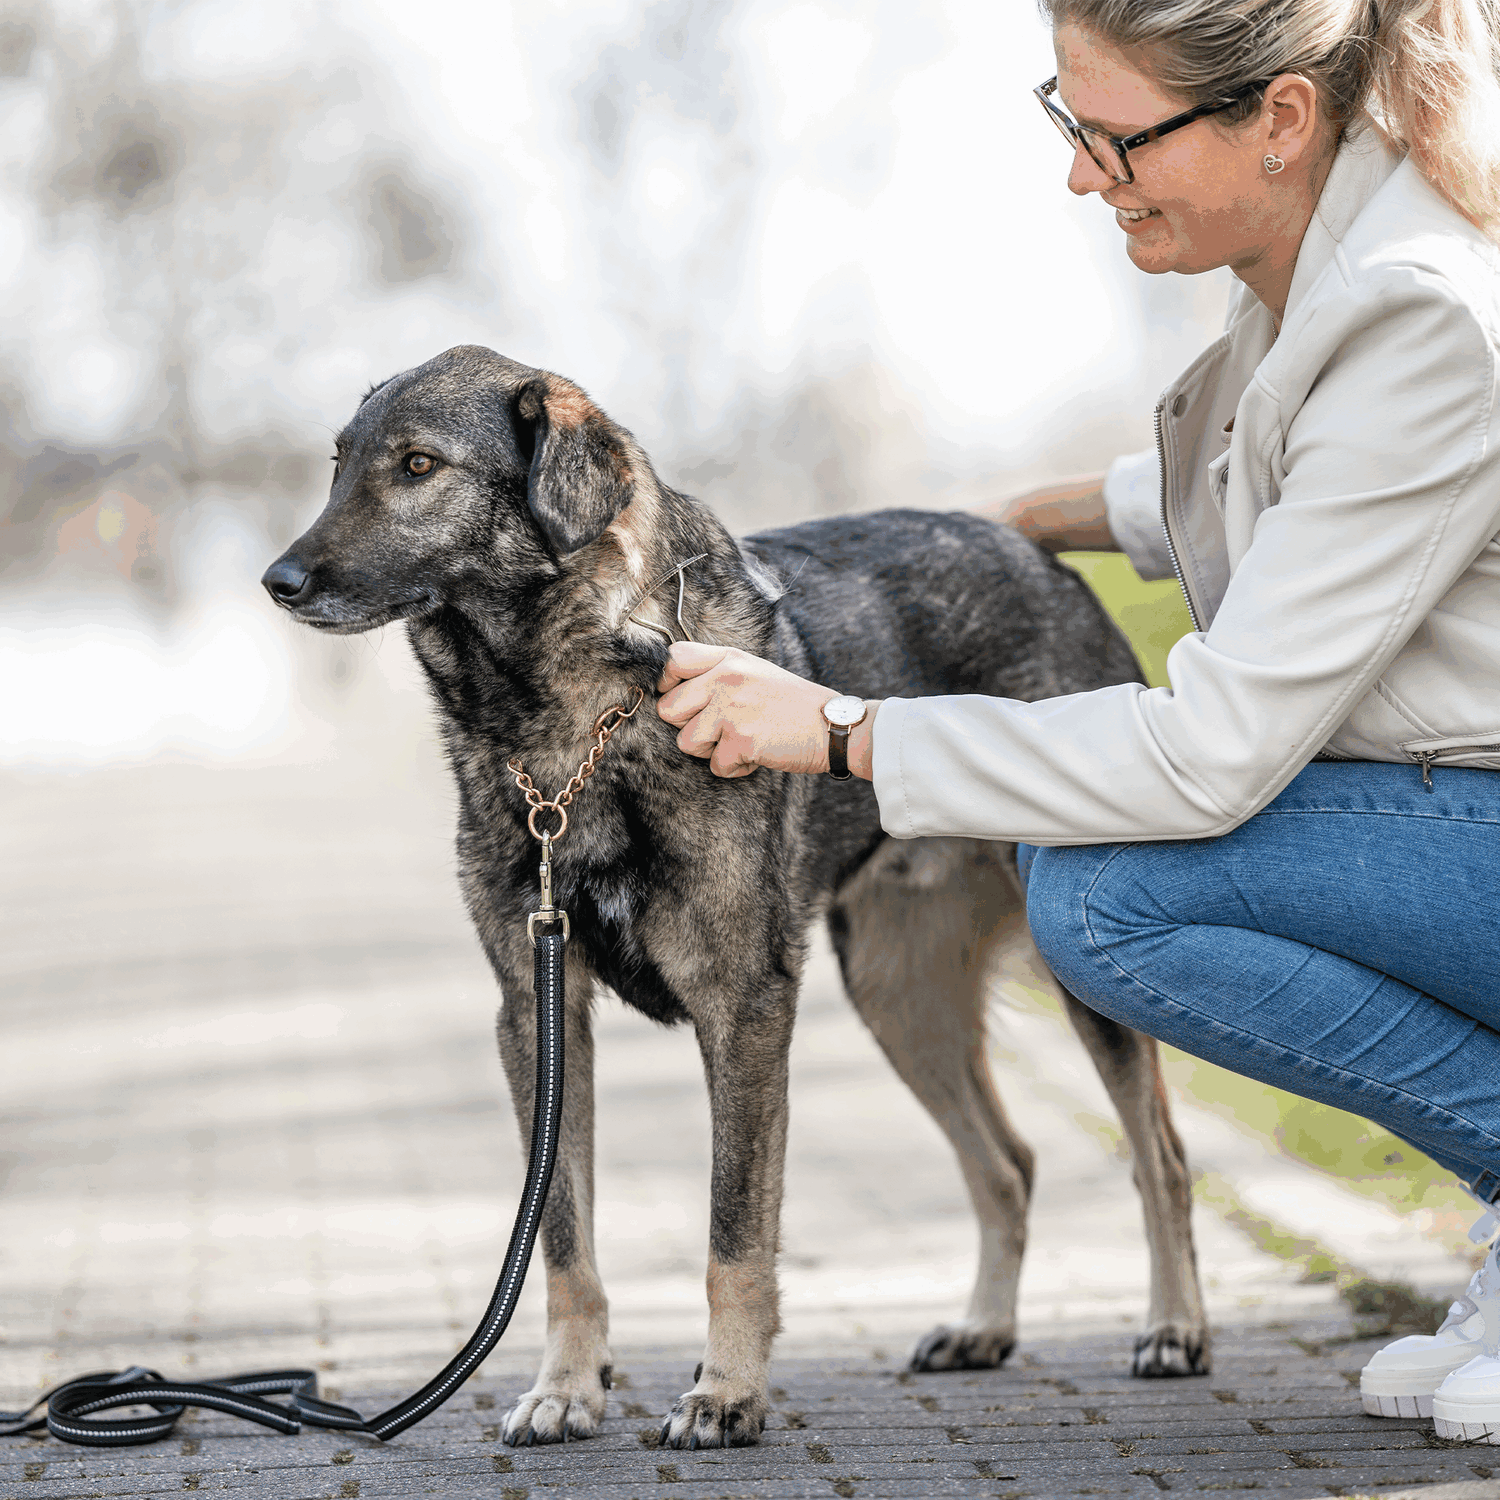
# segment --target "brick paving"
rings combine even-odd
[[[0,1500],[243,1491],[280,1500],[419,1495],[535,1497],[800,1500],[804,1497],[982,1496],[1008,1500],[1171,1493],[1204,1497],[1257,1490],[1273,1500],[1305,1500],[1416,1489],[1435,1500],[1500,1500],[1500,1450],[1440,1441],[1426,1422],[1367,1418],[1360,1413],[1353,1380],[1371,1345],[1351,1340],[1341,1322],[1220,1331],[1216,1372],[1205,1379],[1143,1382],[1127,1376],[1120,1338],[1043,1340],[1026,1345],[1002,1371],[913,1376],[889,1355],[781,1359],[773,1367],[774,1416],[758,1447],[683,1453],[656,1447],[660,1419],[691,1378],[690,1355],[622,1354],[617,1385],[601,1435],[582,1443],[512,1450],[497,1442],[501,1417],[527,1379],[480,1374],[442,1411],[386,1446],[363,1436],[310,1431],[294,1438],[271,1436],[208,1413],[184,1420],[175,1438],[153,1448],[96,1453],[35,1439],[0,1441]],[[375,1411],[401,1392],[372,1392],[362,1404]]]

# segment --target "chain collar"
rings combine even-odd
[[[530,808],[527,826],[533,837],[549,845],[562,837],[568,826],[567,807],[596,771],[598,762],[611,738],[621,725],[635,715],[644,701],[645,690],[638,687],[636,700],[628,710],[620,705],[613,705],[597,717],[591,730],[596,742],[575,774],[552,800],[545,799],[524,770],[519,757],[514,757],[506,764]],[[561,825],[549,834],[538,830],[536,821],[538,814],[545,811],[556,812]]]

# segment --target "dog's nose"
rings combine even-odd
[[[263,576],[261,582],[277,603],[284,607],[290,607],[306,597],[310,589],[311,573],[293,558],[283,556],[271,565]]]

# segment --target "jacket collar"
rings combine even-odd
[[[1366,116],[1353,124],[1338,150],[1299,250],[1282,324],[1331,261],[1339,245],[1362,210],[1400,164],[1401,158],[1386,145],[1371,120]]]

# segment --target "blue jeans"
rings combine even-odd
[[[1226,836],[1191,841],[1019,849],[1032,934],[1056,976],[1076,997],[1097,1011],[1225,1068],[1374,1120],[1457,1174],[1486,1202],[1500,1201],[1500,772],[1435,767],[1429,794],[1417,766],[1331,762],[1310,764],[1268,807]]]

